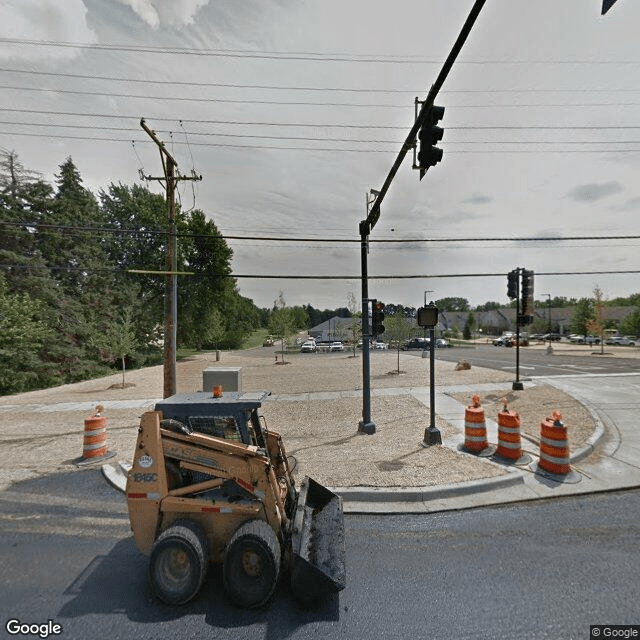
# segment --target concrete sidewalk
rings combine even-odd
[[[484,464],[499,467],[497,472],[478,479],[426,487],[382,487],[366,486],[330,487],[343,497],[345,513],[418,513],[451,510],[612,490],[640,486],[640,432],[636,424],[636,415],[640,405],[640,374],[623,375],[562,376],[540,379],[526,384],[548,384],[576,398],[590,411],[596,422],[596,430],[584,445],[571,453],[571,472],[565,476],[552,475],[538,467],[539,448],[535,438],[522,438],[523,461],[516,464],[506,464],[496,458],[479,458],[460,450],[464,438],[464,405],[450,397],[452,393],[487,391],[504,389],[504,383],[491,383],[438,388],[436,395],[437,415],[455,428],[448,436],[443,438],[442,448],[455,452],[455,464],[464,470],[465,465]],[[313,400],[333,401],[362,396],[358,391],[281,394],[272,398],[276,402],[309,402]],[[429,388],[425,387],[372,389],[373,397],[411,396],[424,405],[429,405]],[[107,480],[123,492],[129,463],[125,458],[120,464],[106,464],[103,468]],[[489,443],[497,444],[497,425],[492,419],[486,419]],[[350,465],[348,460],[334,461],[336,465]]]

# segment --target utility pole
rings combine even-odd
[[[165,184],[168,219],[168,231],[166,263],[165,318],[164,353],[164,375],[163,398],[175,395],[177,391],[176,372],[177,303],[177,243],[175,190],[177,181],[182,180],[201,180],[203,176],[181,176],[177,169],[177,163],[153,130],[146,125],[145,119],[141,118],[140,125],[156,144],[159,148],[164,176],[160,177],[142,176],[147,180],[156,180]]]

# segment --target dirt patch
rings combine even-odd
[[[441,447],[423,447],[424,432],[430,422],[429,409],[411,395],[372,398],[372,412],[376,425],[375,435],[358,434],[358,423],[362,406],[361,398],[345,398],[328,401],[318,400],[289,402],[283,401],[267,401],[262,409],[268,426],[282,435],[288,454],[294,456],[298,464],[297,473],[299,477],[307,475],[328,486],[344,486],[405,487],[428,486],[496,476],[504,473],[501,469],[467,456],[461,465],[460,454]],[[450,423],[437,416],[436,425],[445,439],[458,432]]]

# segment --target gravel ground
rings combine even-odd
[[[369,436],[356,432],[362,409],[361,396],[330,400],[271,398],[264,403],[263,412],[270,428],[282,434],[288,453],[297,458],[299,475],[310,475],[327,486],[427,486],[495,476],[506,472],[500,465],[440,446],[423,448],[421,444],[429,419],[429,409],[411,394],[412,388],[429,386],[429,359],[400,354],[400,375],[396,353],[378,352],[371,356],[372,389],[401,388],[408,392],[372,398],[372,414],[377,426],[376,434]],[[84,420],[90,412],[85,409],[61,407],[59,403],[104,403],[107,407],[109,449],[118,453],[117,459],[131,460],[141,412],[153,408],[154,401],[162,396],[163,367],[158,366],[126,373],[127,388],[120,388],[121,374],[59,387],[0,398],[0,487],[25,478],[75,469],[82,452]],[[361,389],[362,357],[352,358],[349,353],[288,356],[289,365],[275,365],[273,357],[265,357],[259,349],[224,354],[218,363],[213,353],[205,353],[180,361],[177,366],[178,392],[202,390],[202,370],[210,366],[242,367],[243,390],[270,390],[274,396],[326,391],[351,391]],[[519,393],[510,390],[513,373],[477,368],[455,371],[456,364],[436,360],[435,377],[437,387],[491,383],[503,384],[497,392],[481,394],[487,417],[495,418],[502,396],[508,396],[512,408],[521,414],[523,433],[537,436],[540,420],[557,408],[567,421],[572,447],[584,443],[596,427],[588,412],[574,399],[545,384]],[[109,408],[109,401],[144,400],[142,409]],[[444,438],[455,434],[455,428],[438,416],[437,425]],[[470,404],[470,392],[453,396],[464,404]]]

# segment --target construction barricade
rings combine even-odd
[[[505,400],[503,406],[503,410],[498,412],[498,443],[496,455],[506,460],[515,462],[520,459],[522,455],[520,425],[520,418],[519,414],[508,409],[507,403]]]
[[[524,465],[531,462],[531,456],[523,452],[521,442],[520,418],[519,414],[508,409],[507,400],[503,398],[503,410],[498,412],[498,443],[494,458],[498,462],[519,465]]]
[[[102,413],[104,409],[103,405],[98,405],[93,414],[84,420],[84,427],[83,450],[82,456],[77,462],[77,464],[87,464],[102,461],[114,456],[115,452],[108,451],[107,444],[107,418]]]
[[[465,409],[465,439],[462,449],[467,452],[471,453],[478,454],[484,451],[489,447],[484,410],[480,403],[480,396],[475,393],[472,397],[472,404]]]
[[[544,420],[540,426],[540,442],[539,467],[544,470],[551,473],[561,475],[567,475],[570,471],[570,452],[567,434],[567,428],[562,421],[562,417],[558,411],[554,411],[551,417]]]

